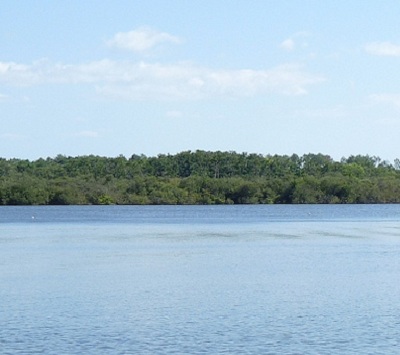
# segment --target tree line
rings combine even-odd
[[[211,152],[198,150],[193,152],[187,151],[172,155],[161,154],[155,157],[148,157],[144,155],[133,155],[129,158],[121,156],[111,158],[91,155],[87,156],[69,157],[60,154],[54,158],[40,159],[33,161],[18,159],[0,159],[0,205],[61,205],[104,204],[279,204],[366,203],[400,203],[400,160],[396,159],[393,164],[378,157],[365,155],[350,156],[339,161],[333,160],[330,156],[321,154],[290,155],[268,155],[228,152]]]

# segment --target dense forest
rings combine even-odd
[[[59,155],[54,158],[40,159],[33,161],[18,159],[0,159],[0,205],[124,204],[276,204],[325,203],[400,203],[400,162],[397,158],[392,164],[377,157],[357,155],[335,161],[329,156],[321,154],[292,155],[288,156],[254,154],[230,152],[211,152],[199,151],[187,151],[172,155],[160,155],[153,157],[134,155],[129,158],[122,156],[111,158],[92,155],[88,156],[70,157]]]

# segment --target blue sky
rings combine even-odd
[[[375,155],[390,161],[400,157],[400,35],[400,4],[397,0],[375,1],[310,0],[306,1],[177,0],[113,1],[3,0],[0,5],[0,157],[34,159],[62,154],[72,156],[92,154],[106,156],[145,154],[149,156],[199,149],[271,154],[325,153],[336,159],[357,154]]]

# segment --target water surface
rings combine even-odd
[[[360,206],[137,206],[0,207],[0,354],[164,354],[168,353],[323,354],[398,354],[400,334],[399,278],[400,266],[400,207],[396,205],[366,205]]]

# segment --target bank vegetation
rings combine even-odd
[[[40,159],[33,161],[18,159],[0,159],[0,205],[68,205],[99,204],[272,204],[387,203],[400,203],[400,161],[396,159],[393,164],[374,156],[353,155],[335,162],[330,156],[321,154],[291,155],[268,155],[228,152],[210,152],[197,150],[183,152],[173,155],[160,155],[153,157],[134,155],[129,158],[122,156],[111,158],[92,155],[88,156],[70,157],[59,155],[54,158]]]

